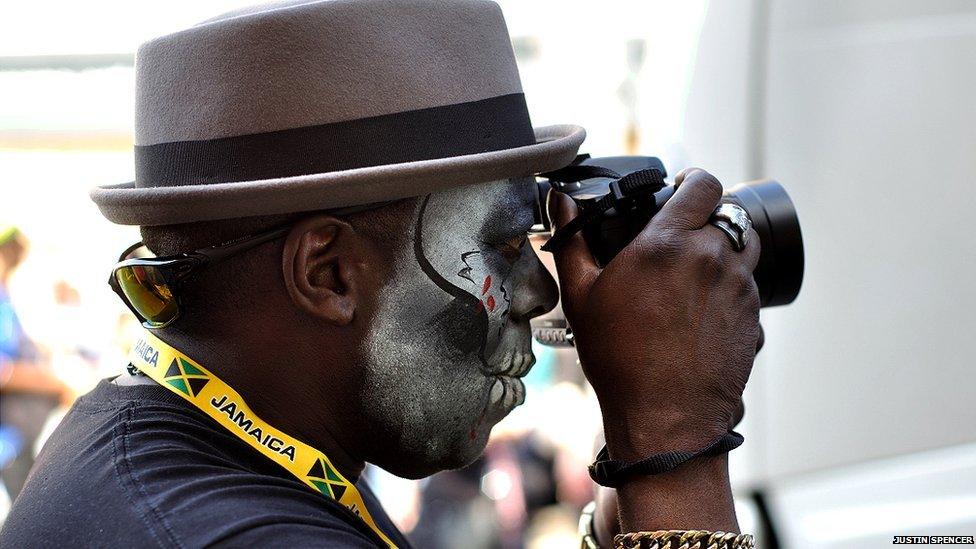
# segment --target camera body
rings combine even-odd
[[[575,201],[580,215],[594,214],[595,220],[582,226],[582,232],[585,240],[598,263],[603,267],[638,234],[673,193],[674,187],[666,186],[653,192],[640,193],[625,201],[617,201],[613,207],[598,213],[600,200],[614,192],[610,185],[616,180],[612,177],[597,177],[576,181],[560,181],[554,178],[547,180],[546,186],[570,196]],[[622,176],[641,170],[658,170],[662,179],[668,176],[663,164],[657,157],[626,156],[622,157],[587,158],[576,165],[583,166],[597,166],[610,169]]]

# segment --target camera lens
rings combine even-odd
[[[803,243],[798,218],[793,204],[784,188],[777,182],[770,179],[738,184],[727,191],[723,201],[735,203],[745,209],[752,219],[753,227],[759,236],[762,248],[759,261],[754,273],[763,307],[790,304],[798,296],[803,279],[804,261]]]

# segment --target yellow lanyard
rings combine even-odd
[[[162,386],[183,398],[215,420],[222,426],[265,456],[285,468],[294,476],[314,490],[339,502],[360,518],[390,547],[395,548],[395,544],[381,531],[369,513],[357,488],[336,469],[325,454],[266,423],[251,410],[240,394],[207,369],[150,333],[146,332],[136,342],[129,354],[131,364]]]

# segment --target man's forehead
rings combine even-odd
[[[462,213],[469,216],[475,212],[483,212],[478,218],[496,218],[502,216],[510,217],[526,209],[533,211],[537,194],[534,180],[530,178],[519,178],[465,186],[435,193],[435,200],[441,213],[451,212]]]
[[[485,214],[482,218],[486,224],[502,222],[507,223],[521,223],[526,221],[526,217],[532,218],[537,192],[533,179],[522,178],[498,181],[480,185],[475,185],[465,188],[465,195],[462,199],[475,208],[480,210]]]

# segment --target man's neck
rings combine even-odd
[[[187,336],[178,332],[168,332],[155,335],[213,372],[240,394],[256,414],[269,424],[323,452],[345,477],[354,482],[362,472],[365,463],[348,452],[336,434],[340,427],[317,413],[322,409],[315,406],[316,398],[309,391],[309,386],[304,379],[293,378],[279,366],[292,363],[281,355],[282,342],[241,345],[242,340],[254,343],[253,338],[239,336],[209,337]]]

